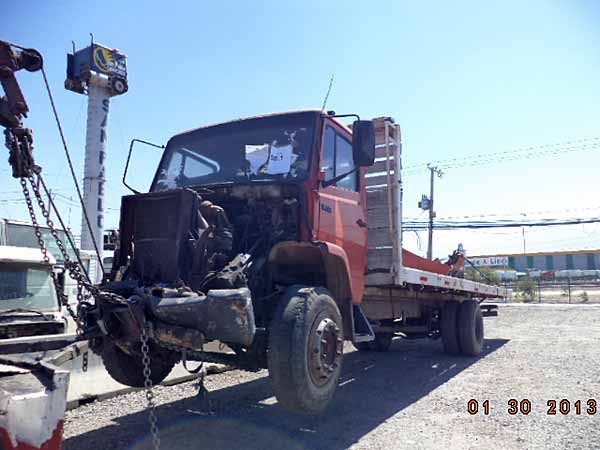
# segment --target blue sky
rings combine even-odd
[[[136,137],[164,144],[171,134],[208,123],[267,112],[320,107],[332,72],[336,76],[327,107],[341,113],[356,112],[363,117],[394,116],[404,130],[404,165],[600,136],[600,4],[594,1],[466,2],[278,2],[137,2],[105,1],[101,3],[31,1],[26,8],[21,2],[7,0],[0,38],[41,50],[78,171],[81,178],[85,132],[86,97],[64,90],[66,55],[74,39],[79,47],[87,45],[92,31],[97,42],[120,49],[128,55],[130,92],[112,101],[109,126],[107,226],[117,226],[119,199],[126,192],[120,182],[129,140]],[[436,186],[437,217],[503,214],[516,218],[600,216],[598,180],[599,148],[553,156],[448,170]],[[55,192],[68,197],[74,193],[40,74],[23,73],[18,76],[32,111],[26,123],[35,130],[36,156]],[[521,229],[486,232],[436,232],[434,255],[445,256],[461,241],[471,254],[523,251]],[[596,225],[526,230],[527,251],[600,248],[600,226]],[[27,219],[25,204],[12,202],[21,197],[5,163],[0,170],[0,216]],[[131,184],[144,190],[149,185],[159,153],[142,148],[134,155]],[[405,217],[418,217],[417,200],[429,189],[426,170],[405,177]],[[78,208],[59,196],[58,202],[76,234],[80,232]],[[406,246],[421,253],[415,233],[406,233]]]

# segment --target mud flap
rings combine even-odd
[[[353,343],[366,342],[370,342],[375,339],[375,335],[371,326],[366,316],[359,305],[353,304]]]

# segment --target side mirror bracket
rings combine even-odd
[[[127,158],[122,179],[122,184],[135,194],[140,194],[140,192],[131,187],[126,181],[126,178],[130,161],[131,156],[134,143],[138,142],[147,145],[157,148],[163,149],[166,147],[163,145],[159,145],[146,141],[139,139],[132,139],[130,144]]]

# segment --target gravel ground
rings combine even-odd
[[[194,383],[156,388],[162,449],[229,449],[238,447],[246,449],[440,449],[600,449],[600,305],[500,305],[499,317],[486,319],[486,344],[484,354],[478,359],[445,356],[439,342],[395,340],[391,352],[364,354],[347,349],[343,374],[334,402],[328,411],[320,417],[304,417],[288,413],[279,407],[272,395],[266,371],[253,374],[233,371],[207,378],[214,414],[207,417],[198,413],[199,404]],[[150,449],[144,393],[137,392],[83,406],[66,414],[64,449]],[[570,400],[572,411],[567,415],[547,415],[547,400]],[[507,402],[512,398],[531,401],[531,413],[509,415]],[[479,401],[479,414],[469,415],[466,402],[473,398]],[[594,416],[586,412],[588,399],[598,400],[598,410]],[[583,400],[581,415],[575,413],[575,400]],[[490,415],[483,414],[483,400],[489,400]]]

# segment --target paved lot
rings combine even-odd
[[[290,414],[279,407],[273,397],[265,370],[256,374],[234,371],[210,377],[207,381],[213,404],[214,416],[199,416],[194,383],[157,388],[158,413],[163,449],[344,449],[348,448],[365,449],[599,449],[600,442],[600,305],[541,305],[502,305],[499,317],[486,319],[487,338],[484,356],[478,359],[446,356],[436,341],[396,341],[389,353],[367,354],[348,350],[340,386],[332,406],[324,416],[306,417]],[[94,448],[150,448],[143,392],[137,392],[83,406],[67,413],[64,450]],[[570,414],[547,415],[547,400],[569,399]],[[531,401],[531,413],[509,415],[507,401],[514,399]],[[476,399],[480,406],[479,414],[473,416],[466,411],[469,399]],[[595,399],[599,404],[595,415],[587,414],[587,399]],[[490,414],[482,412],[484,399],[490,402]],[[581,414],[575,412],[576,400],[582,400]]]

